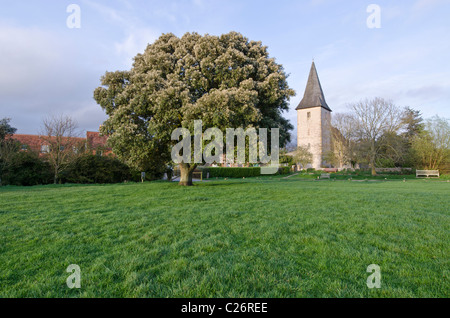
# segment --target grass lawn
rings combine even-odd
[[[314,181],[295,176],[285,180],[278,176],[253,179],[208,181],[187,189],[168,182],[109,185],[74,185],[0,188],[0,297],[450,297],[449,269],[450,183],[425,180],[389,181]],[[365,271],[370,263],[381,266],[382,284],[380,289],[369,289],[365,283],[369,274]],[[81,289],[68,289],[66,268],[71,264],[78,264],[81,268]]]

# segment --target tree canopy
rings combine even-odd
[[[14,134],[17,130],[17,129],[11,126],[9,122],[10,122],[11,119],[9,118],[2,118],[4,119],[0,119],[0,141],[3,141],[6,137]]]
[[[267,48],[261,42],[251,41],[239,33],[231,32],[218,36],[187,33],[180,38],[170,33],[161,35],[154,43],[149,45],[143,54],[136,55],[132,69],[128,71],[107,72],[101,79],[102,86],[95,89],[94,98],[109,117],[101,128],[102,132],[109,135],[109,141],[115,153],[135,167],[144,170],[156,165],[160,166],[170,161],[170,148],[175,142],[171,140],[171,134],[174,129],[184,127],[193,132],[194,119],[202,119],[204,128],[216,127],[222,130],[226,128],[280,128],[280,146],[284,146],[290,139],[289,131],[293,129],[292,125],[282,116],[282,112],[288,110],[288,99],[295,94],[288,86],[283,67],[270,57]],[[188,165],[187,167],[190,172],[196,165]]]

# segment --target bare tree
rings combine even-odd
[[[306,169],[307,164],[311,163],[313,160],[313,156],[311,152],[310,151],[309,147],[299,145],[297,148],[294,155],[294,161],[301,164],[303,169]]]
[[[389,133],[395,133],[399,131],[403,124],[400,108],[399,109],[392,101],[377,97],[373,99],[365,99],[353,104],[349,104],[349,108],[354,112],[356,134],[359,141],[365,149],[367,160],[372,170],[372,175],[376,175],[375,164],[380,152],[379,141],[382,136]]]
[[[53,168],[54,176],[54,184],[58,182],[60,174],[84,147],[84,142],[82,138],[79,138],[79,134],[77,131],[77,124],[71,117],[63,115],[56,115],[43,119],[43,127],[40,134],[43,141],[43,145],[41,151],[45,153],[45,157]]]
[[[355,124],[356,120],[353,115],[345,113],[338,113],[333,116],[331,124],[331,145],[329,153],[326,154],[326,160],[334,164],[333,165],[341,167],[348,164],[353,165],[356,161],[355,143],[356,131],[356,126]]]

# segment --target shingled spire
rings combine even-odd
[[[314,61],[313,60],[311,67],[309,75],[307,84],[303,98],[295,110],[310,108],[315,107],[322,107],[327,110],[331,112],[331,110],[328,106],[325,100],[324,94],[321,86],[317,72]]]

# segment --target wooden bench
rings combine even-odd
[[[203,181],[203,174],[201,170],[194,170],[192,174],[192,178],[195,179],[201,179],[199,180]]]
[[[434,176],[439,178],[439,171],[437,170],[416,170],[416,178],[421,177],[419,176],[426,177]]]
[[[320,179],[330,179],[331,174],[329,173],[323,173],[320,175]]]
[[[336,168],[324,168],[323,171],[327,173],[334,173],[338,172],[338,169]]]

